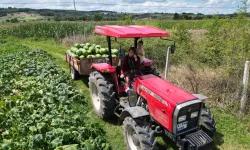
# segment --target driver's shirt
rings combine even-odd
[[[122,63],[121,70],[121,74],[128,73],[129,70],[135,70],[140,68],[140,58],[138,57],[136,62],[134,57],[130,57],[127,55],[124,59]]]

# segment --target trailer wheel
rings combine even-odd
[[[113,88],[113,84],[110,83],[100,72],[96,71],[92,72],[91,71],[89,78],[89,86],[91,101],[94,108],[96,114],[100,117],[104,119],[106,119],[112,116],[113,116],[116,105],[115,93]]]
[[[214,116],[211,114],[210,109],[206,108],[202,108],[201,117],[201,129],[205,132],[211,137],[213,137],[216,131]]]
[[[71,77],[73,80],[77,80],[79,77],[80,76],[78,71],[71,65],[69,65],[70,69]]]
[[[123,122],[123,129],[124,133],[123,133],[125,137],[125,141],[127,145],[127,149],[130,150],[156,150],[158,149],[156,146],[156,140],[154,137],[153,133],[150,133],[148,129],[148,128],[141,126],[138,120],[134,119],[133,119],[130,117],[126,117]]]

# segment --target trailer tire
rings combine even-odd
[[[71,65],[69,65],[70,69],[71,77],[73,80],[77,80],[78,79],[80,75],[78,71]]]
[[[96,114],[100,117],[104,119],[107,119],[114,115],[114,110],[116,106],[116,102],[114,89],[113,88],[113,84],[110,83],[108,79],[99,72],[97,71],[93,71],[95,72],[91,72],[89,78],[89,86],[91,102],[94,108]]]
[[[213,137],[216,131],[214,116],[211,114],[210,109],[206,108],[202,108],[201,117],[201,129],[205,132],[211,137]]]
[[[126,117],[123,122],[123,133],[125,137],[125,142],[127,145],[127,150],[158,150],[158,149],[156,145],[156,140],[153,133],[152,133],[153,131],[150,132],[148,128],[144,126],[144,127],[141,125],[140,120],[134,119],[133,119],[130,117]]]

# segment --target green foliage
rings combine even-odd
[[[6,19],[6,22],[14,23],[18,23],[19,22],[17,18],[13,18],[11,19]]]
[[[93,34],[94,27],[97,25],[104,25],[108,24],[112,25],[119,24],[121,25],[125,23],[123,22],[94,22],[90,23],[86,22],[82,23],[64,22],[44,22],[40,23],[28,23],[22,24],[18,26],[14,26],[13,28],[0,28],[0,36],[10,36],[10,35],[19,37],[24,38],[33,37],[40,38],[38,37],[53,38],[60,39],[65,37],[68,36],[79,35],[77,34],[89,35]]]
[[[172,63],[179,63],[183,61],[190,56],[191,53],[192,55],[191,40],[191,35],[188,30],[184,25],[181,24],[172,29],[173,37],[173,38],[176,42],[176,49],[177,49],[173,57],[172,58]]]
[[[72,144],[77,144],[70,146],[80,149],[88,149],[89,147],[88,143],[92,145],[92,149],[99,150],[104,148],[111,149],[104,138],[105,133],[101,126],[95,123],[90,122],[85,111],[78,112],[73,110],[73,104],[82,105],[83,109],[87,110],[86,102],[84,97],[73,85],[70,79],[65,72],[60,69],[55,63],[51,55],[42,50],[36,50],[32,51],[22,51],[3,56],[0,56],[0,70],[2,70],[0,74],[0,128],[5,132],[1,132],[0,141],[0,145],[1,149],[54,149],[61,146]]]
[[[1,56],[10,54],[14,52],[19,52],[24,50],[28,50],[29,48],[23,45],[12,43],[10,43],[4,40],[0,40],[0,50]]]
[[[131,15],[126,15],[125,17],[125,21],[127,25],[133,24],[132,23],[132,19]]]
[[[56,38],[60,38],[76,34],[88,34],[92,33],[93,29],[93,25],[82,24],[68,23],[53,23],[46,22],[42,23],[30,23],[18,26],[11,29],[1,30],[0,31],[0,35],[11,35],[19,37],[44,37],[51,38],[49,37]]]
[[[173,20],[177,20],[180,19],[180,15],[178,13],[174,13]]]
[[[100,13],[95,13],[93,17],[93,20],[96,21],[101,21],[103,19],[102,15],[98,14]]]

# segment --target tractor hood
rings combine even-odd
[[[138,77],[137,80],[139,82],[140,90],[144,90],[148,93],[149,93],[155,97],[165,100],[165,101],[173,104],[174,105],[187,101],[197,99],[196,97],[184,90],[162,79],[154,75],[150,74],[151,75],[146,75]]]

